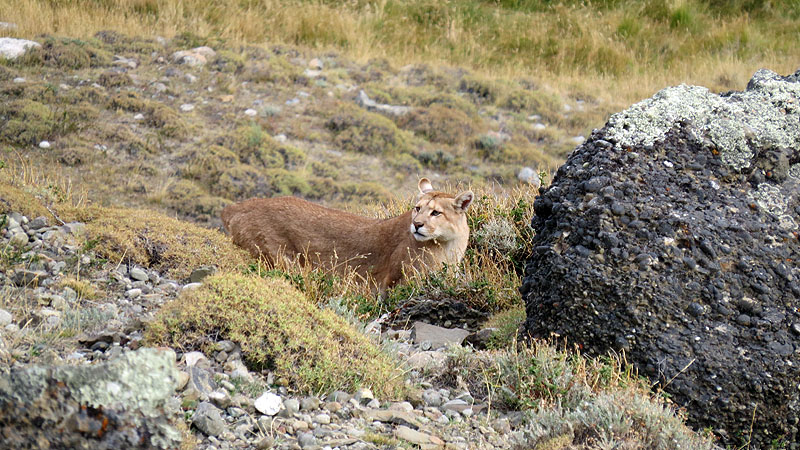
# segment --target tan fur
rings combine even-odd
[[[473,198],[473,192],[467,191],[455,196],[433,190],[429,181],[424,178],[419,181],[420,192],[415,208],[399,216],[383,220],[364,217],[328,208],[295,197],[283,197],[267,199],[251,199],[225,208],[222,213],[222,220],[234,243],[248,250],[253,256],[265,258],[268,263],[274,263],[281,255],[300,257],[300,262],[341,272],[347,265],[375,283],[383,291],[402,279],[405,270],[412,268],[419,270],[438,269],[442,263],[457,264],[464,255],[469,235],[466,212]]]

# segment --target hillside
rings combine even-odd
[[[20,373],[63,390],[19,400],[14,383],[27,386],[24,375],[0,390],[0,428],[70,430],[45,437],[68,446],[133,445],[193,448],[565,448],[714,448],[714,430],[690,430],[669,396],[652,388],[619,354],[590,358],[547,341],[517,346],[516,335],[525,314],[518,289],[526,259],[531,255],[533,200],[569,153],[612,114],[670,84],[702,84],[718,92],[742,88],[758,67],[791,73],[800,57],[797,2],[620,0],[595,2],[526,0],[520,1],[409,2],[100,0],[0,2],[0,37],[31,39],[41,45],[15,59],[0,59],[0,326],[0,374]],[[374,217],[397,215],[408,208],[421,175],[446,192],[468,187],[477,193],[469,218],[472,235],[464,263],[424,276],[416,275],[381,298],[353,277],[335,277],[288,264],[268,269],[236,248],[220,229],[219,211],[230,203],[255,196],[292,195]],[[113,380],[131,371],[136,374],[123,391],[154,393],[155,412],[111,395],[112,402],[74,381],[92,373]],[[468,330],[472,346],[450,345],[419,337],[425,330],[414,321]],[[37,366],[60,367],[44,376]],[[738,440],[747,449],[747,429]]]

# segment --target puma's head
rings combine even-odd
[[[419,180],[419,192],[418,200],[411,214],[412,219],[409,230],[416,240],[422,242],[431,240],[442,243],[452,241],[468,235],[469,231],[466,216],[466,212],[472,202],[474,195],[472,191],[463,192],[454,197],[450,194],[434,191],[430,182],[426,177]]]

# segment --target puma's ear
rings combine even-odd
[[[472,191],[467,191],[462,193],[461,193],[454,199],[453,204],[455,210],[461,212],[466,212],[469,207],[473,201],[474,195]]]
[[[430,181],[426,178],[422,178],[419,180],[418,187],[421,194],[425,194],[429,192],[433,191],[433,188]]]

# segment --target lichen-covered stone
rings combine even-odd
[[[177,408],[168,401],[176,388],[178,373],[175,363],[175,353],[171,350],[145,348],[124,354],[104,364],[85,366],[32,367],[21,370],[14,370],[0,378],[0,448],[81,448],[104,449],[133,448],[175,448],[180,444],[181,434],[173,425]]]
[[[525,331],[535,337],[561,337],[592,355],[624,350],[627,360],[673,396],[688,412],[691,426],[712,428],[726,444],[736,446],[744,432],[755,448],[768,448],[772,442],[800,443],[800,389],[800,336],[790,330],[800,319],[797,307],[800,296],[800,242],[797,230],[800,213],[800,72],[786,78],[764,70],[756,73],[745,91],[716,95],[703,88],[684,86],[666,89],[610,119],[609,123],[576,149],[557,172],[552,183],[535,201],[532,225],[536,233],[522,288],[527,312]]]

